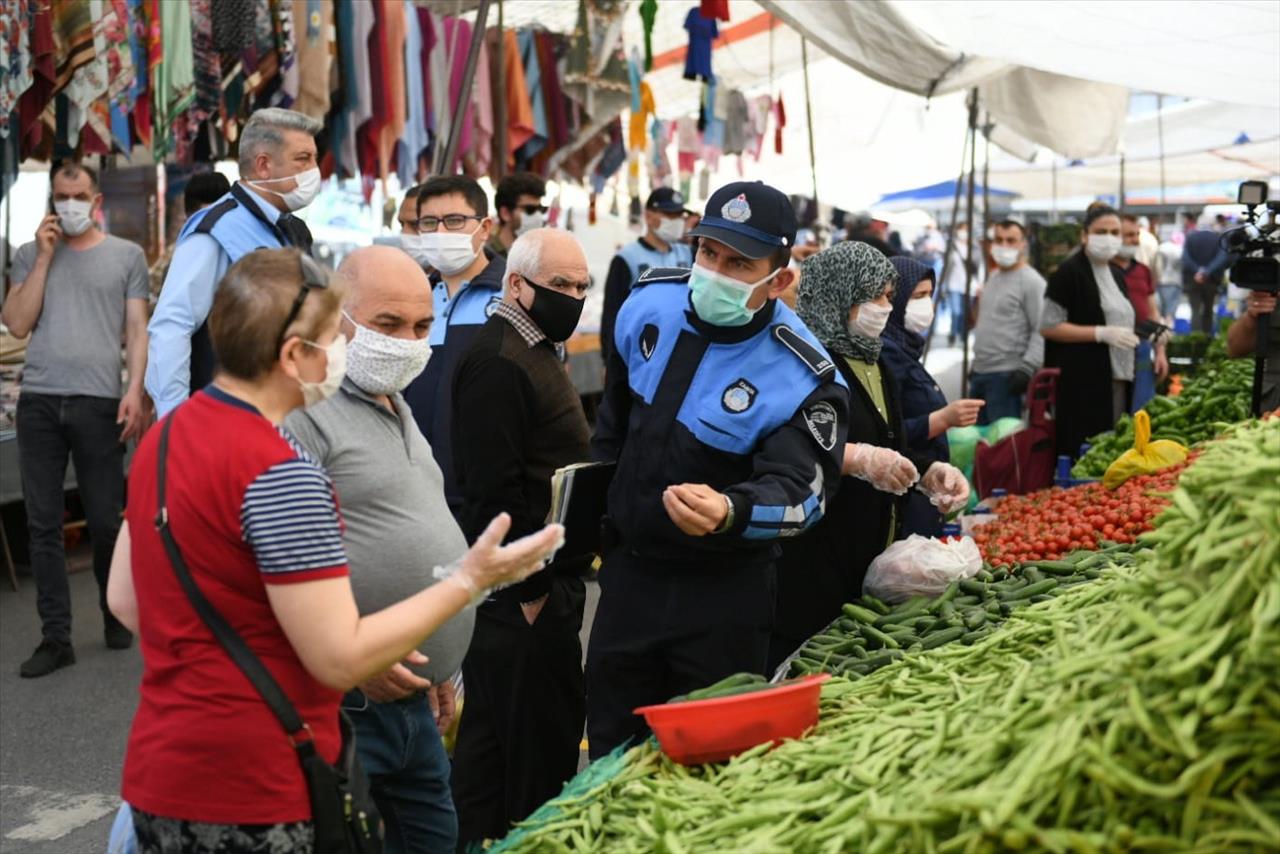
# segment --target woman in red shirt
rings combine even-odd
[[[212,384],[173,411],[168,453],[166,504],[170,529],[199,588],[272,673],[311,730],[319,753],[332,763],[340,747],[338,712],[342,692],[399,662],[442,624],[497,584],[515,582],[537,570],[562,536],[557,525],[501,548],[510,520],[503,515],[494,522],[445,580],[387,609],[361,619],[352,594],[341,536],[341,521],[330,479],[280,425],[290,411],[335,393],[343,377],[346,341],[339,333],[341,294],[320,267],[294,249],[252,251],[231,267],[218,290],[208,322],[219,370]],[[194,609],[178,580],[155,527],[159,430],[151,430],[141,443],[132,465],[129,502],[110,574],[108,602],[116,617],[139,635],[144,664],[139,706],[130,731],[123,778],[123,797],[131,806],[141,852],[311,852],[311,808],[301,767],[286,733]]]

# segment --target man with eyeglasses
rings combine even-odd
[[[484,248],[493,229],[486,194],[476,181],[462,176],[439,176],[422,183],[416,202],[418,234],[412,242],[423,261],[436,272],[430,277],[435,321],[429,337],[433,355],[425,370],[404,390],[405,398],[442,471],[447,502],[456,516],[461,503],[454,473],[451,433],[453,375],[459,357],[499,303],[505,260]]]
[[[538,175],[527,172],[519,172],[505,176],[496,186],[494,201],[498,225],[487,245],[488,249],[496,255],[506,257],[511,246],[518,237],[529,231],[545,226],[547,209],[542,200],[546,192],[546,181]]]
[[[508,254],[502,299],[459,363],[454,383],[454,450],[458,483],[463,499],[459,522],[469,542],[484,530],[483,517],[506,511],[511,517],[511,538],[542,527],[551,506],[551,479],[556,469],[588,459],[589,428],[577,393],[555,351],[576,329],[590,281],[586,256],[574,235],[561,230],[539,229],[518,238]],[[580,633],[584,611],[586,560],[558,560],[528,581],[498,591],[477,608],[475,632],[462,669],[467,698],[454,757],[453,787],[462,844],[503,836],[511,825],[557,793],[577,769],[585,709]]]

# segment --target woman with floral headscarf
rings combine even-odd
[[[919,471],[927,472],[919,487],[938,501],[945,513],[963,504],[968,495],[967,483],[957,470],[908,449],[894,378],[881,358],[881,334],[890,314],[897,273],[882,254],[867,244],[845,241],[811,257],[803,263],[796,312],[833,356],[850,394],[849,433],[839,491],[828,504],[823,519],[802,537],[785,540],[779,569],[776,617],[770,653],[771,662],[779,662],[839,614],[841,605],[859,596],[868,564],[902,533],[904,495],[920,480]]]

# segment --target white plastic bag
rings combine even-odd
[[[939,596],[952,581],[970,578],[976,575],[982,567],[982,558],[974,540],[967,536],[958,540],[944,541],[913,534],[907,538],[893,543],[872,561],[864,581],[864,592],[889,603],[898,603],[916,595]]]

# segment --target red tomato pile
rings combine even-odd
[[[1152,520],[1170,501],[1162,495],[1173,489],[1181,472],[1194,458],[1195,453],[1183,463],[1152,474],[1134,477],[1113,491],[1098,482],[1067,489],[1056,487],[1020,496],[1010,496],[1001,500],[994,509],[997,519],[974,530],[974,538],[985,560],[995,566],[1007,566],[1029,561],[1056,559],[1076,549],[1096,549],[1100,540],[1130,543],[1141,533],[1153,529]]]

